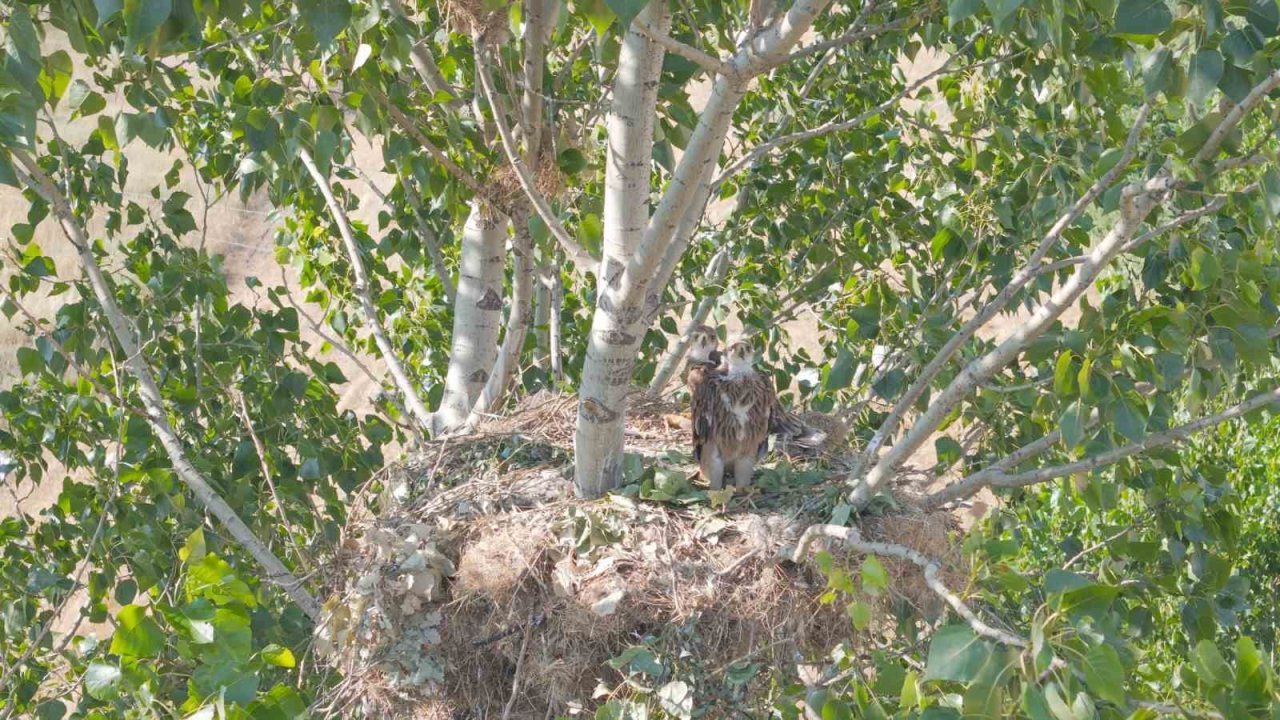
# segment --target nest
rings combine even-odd
[[[479,46],[498,46],[510,39],[509,16],[509,7],[512,3],[502,0],[443,0],[442,8],[446,23],[455,31],[470,35]]]
[[[753,507],[717,512],[706,505],[648,502],[618,495],[590,502],[573,499],[569,453],[577,405],[574,397],[545,393],[526,398],[510,417],[490,419],[468,437],[437,441],[383,477],[378,516],[356,508],[334,568],[340,578],[326,607],[329,618],[317,633],[316,651],[345,678],[320,710],[333,714],[436,718],[493,717],[532,718],[592,706],[604,695],[626,691],[627,656],[641,647],[686,679],[710,716],[728,716],[733,709],[765,709],[769,690],[795,681],[801,664],[826,664],[835,644],[860,654],[867,637],[854,632],[843,602],[831,603],[825,578],[814,562],[783,561],[805,527],[825,518],[795,505],[795,493],[779,504],[760,496]],[[882,518],[864,529],[871,537],[909,544],[942,559],[956,578],[963,572],[949,540],[949,515]],[[628,450],[659,456],[687,442],[687,430],[672,426],[680,408],[660,400],[633,401],[627,421]],[[915,568],[885,560],[894,596],[929,611],[933,598]],[[861,560],[832,547],[839,565],[854,573]],[[725,691],[727,675],[744,678]]]

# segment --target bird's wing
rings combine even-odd
[[[714,367],[708,364],[696,364],[689,368],[687,381],[691,395],[691,416],[692,436],[695,458],[700,458],[702,447],[711,436],[714,425],[713,410],[716,404],[715,400],[718,376]]]

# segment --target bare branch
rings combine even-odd
[[[493,203],[488,192],[474,176],[456,163],[421,131],[414,122],[379,89],[375,87],[369,87],[368,91],[400,127],[409,134],[442,166],[456,179],[461,182],[477,196],[486,200],[506,214],[509,209]]]
[[[728,64],[706,52],[673,38],[668,34],[638,19],[633,22],[632,27],[636,28],[639,32],[672,54],[682,57],[695,63],[714,76],[717,74],[734,72]]]
[[[359,248],[344,210],[334,196],[327,180],[317,167],[309,151],[304,148],[298,148],[299,157],[323,196],[333,220],[337,224],[346,249],[354,277],[353,289],[362,312],[392,377],[419,426],[426,433],[432,426],[432,415],[423,402],[420,395],[405,371],[394,348],[384,330],[371,296],[369,279],[362,260]]]
[[[99,266],[86,231],[78,220],[68,199],[24,149],[13,147],[9,151],[20,167],[15,166],[20,178],[50,205],[64,233],[76,251],[86,276],[124,357],[125,366],[134,377],[151,425],[171,461],[176,473],[206,509],[226,527],[232,538],[252,556],[263,569],[266,579],[282,588],[309,618],[318,621],[322,614],[321,605],[274,553],[253,532],[189,461],[182,443],[170,424],[162,395],[129,324],[116,302],[114,293]]]
[[[1012,647],[1025,648],[1030,645],[1025,639],[991,626],[985,622],[942,582],[938,575],[941,569],[938,561],[904,545],[867,541],[863,540],[857,528],[828,524],[814,524],[805,529],[792,554],[791,561],[798,563],[807,555],[809,547],[819,536],[842,541],[857,552],[907,560],[919,566],[930,589],[945,600],[970,626],[975,633]]]
[[[661,395],[682,361],[690,343],[692,330],[703,323],[711,310],[716,298],[709,295],[701,299],[676,345],[662,362],[649,386],[648,391],[655,395]],[[728,248],[722,248],[712,259],[706,272],[704,286],[714,285],[722,280],[728,268]]]
[[[1216,156],[1225,138],[1239,123],[1247,113],[1254,109],[1270,92],[1280,85],[1280,70],[1275,70],[1261,82],[1252,89],[1240,103],[1227,112],[1195,157],[1195,161],[1201,163],[1209,161]]]
[[[521,158],[502,106],[498,103],[489,66],[488,52],[482,50],[477,57],[477,68],[483,91],[491,108],[504,151],[511,166],[515,171],[519,183],[533,207],[581,274],[596,273],[599,262],[590,253],[573,239],[555,214],[546,200],[537,190],[528,168]]]

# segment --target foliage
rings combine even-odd
[[[489,127],[505,111],[475,97],[478,51],[458,3],[241,2],[6,2],[0,80],[0,182],[24,189],[30,213],[11,228],[1,309],[32,337],[16,354],[21,374],[0,396],[10,483],[62,481],[58,502],[37,516],[0,521],[0,707],[6,715],[61,717],[72,697],[85,717],[184,712],[241,716],[300,716],[328,677],[297,677],[312,625],[267,584],[247,552],[210,523],[174,473],[93,294],[75,269],[59,267],[33,239],[37,226],[73,222],[93,229],[94,248],[194,465],[259,537],[299,575],[322,574],[354,495],[384,463],[383,449],[409,438],[401,400],[388,391],[359,413],[338,409],[342,370],[321,361],[276,270],[294,273],[333,343],[374,357],[373,321],[381,323],[428,403],[438,403],[449,360],[447,273],[458,270],[461,228],[480,192],[499,194],[507,163]],[[833,5],[816,18],[816,34],[831,39],[862,22],[879,29],[833,50],[833,62],[799,58],[762,75],[732,117],[734,142],[749,146],[842,121],[842,131],[804,133],[716,182],[714,198],[736,205],[726,220],[703,223],[663,295],[661,318],[645,332],[631,381],[651,378],[688,299],[709,294],[763,337],[765,364],[798,401],[848,417],[863,446],[914,382],[926,385],[908,410],[925,411],[968,363],[1000,347],[997,336],[975,335],[936,377],[917,380],[964,322],[1006,286],[1057,221],[1114,167],[1121,173],[1065,230],[1005,309],[1045,307],[1122,215],[1124,186],[1169,173],[1178,183],[1103,277],[1075,323],[1057,322],[954,408],[948,407],[932,476],[976,472],[1056,430],[1062,439],[1025,467],[1101,456],[1274,387],[1280,275],[1274,88],[1213,147],[1215,129],[1280,67],[1280,10],[1273,0],[1002,0]],[[1150,714],[1173,702],[1231,717],[1266,716],[1275,700],[1273,603],[1256,602],[1276,570],[1273,437],[1259,429],[1240,443],[1226,433],[1184,452],[1166,447],[1050,487],[1014,491],[1011,504],[969,540],[979,605],[1027,637],[1026,651],[997,644],[954,621],[922,633],[886,634],[870,665],[838,649],[827,659],[842,679],[818,694],[798,686],[771,688],[778,715],[794,718],[805,701],[823,716],[1105,718]],[[549,198],[558,218],[591,254],[603,250],[608,133],[603,120],[623,34],[645,3],[611,0],[560,4],[540,87],[559,192]],[[237,196],[275,209],[277,267],[247,279],[254,303],[235,302],[219,260],[203,250],[203,205]],[[568,285],[554,316],[567,383],[579,382],[600,291],[568,262],[542,219],[523,213],[540,279]],[[668,53],[659,76],[652,191],[667,189],[699,121],[690,85],[703,71],[693,60]],[[750,3],[678,2],[670,37],[722,56],[737,49]],[[358,287],[332,215],[301,162],[307,150],[349,211],[370,183],[385,197],[373,224],[352,223],[371,288]],[[667,717],[695,716],[700,681],[668,672],[685,658],[628,658]],[[863,596],[882,585],[872,563],[830,570],[832,600],[848,603],[852,632],[877,631]],[[669,468],[625,464],[626,493],[661,502],[701,502]],[[85,620],[115,625],[109,644],[48,631],[74,593],[86,594]],[[783,323],[802,303],[818,315],[821,356],[788,350]],[[493,47],[502,104],[519,105],[523,44]],[[129,167],[142,147],[177,157],[162,185],[135,193]],[[73,205],[63,218],[25,182],[27,155]],[[477,5],[488,30],[521,34],[523,4]],[[947,62],[908,104],[902,63]],[[45,295],[64,299],[47,323],[26,316],[25,303]],[[717,251],[732,254],[728,276],[706,288],[703,271]],[[635,717],[645,712],[635,698],[606,703],[599,717]],[[553,382],[542,362],[517,378],[525,392]],[[376,141],[383,167],[359,168],[355,148]],[[422,50],[450,89],[425,86]],[[586,514],[568,532],[589,543],[597,529]],[[367,289],[377,317],[362,315],[358,294]],[[84,132],[59,133],[64,109]],[[962,444],[960,430],[985,429],[978,443]],[[778,483],[805,486],[810,480],[779,472]],[[544,352],[536,332],[518,350]],[[721,168],[746,155],[730,146]]]

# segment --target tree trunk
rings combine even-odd
[[[577,429],[575,436],[575,487],[579,495],[592,498],[620,484],[624,441],[623,421],[632,370],[644,331],[642,326],[644,291],[628,292],[622,277],[637,251],[649,221],[654,112],[664,50],[638,31],[634,23],[623,40],[608,121],[608,145],[605,183],[603,257],[597,285],[599,294],[580,384]],[[652,2],[639,14],[637,21],[666,31],[671,23],[664,2]]]
[[[442,400],[433,429],[437,433],[458,429],[464,424],[488,379],[498,352],[498,338],[502,320],[504,277],[504,255],[507,220],[477,199],[473,203],[462,237],[449,366]]]
[[[481,415],[492,411],[502,402],[518,364],[530,324],[532,299],[534,283],[534,265],[532,255],[532,240],[528,228],[528,216],[516,220],[513,247],[512,291],[504,337],[491,373],[474,405],[466,424],[472,425],[479,421]]]

